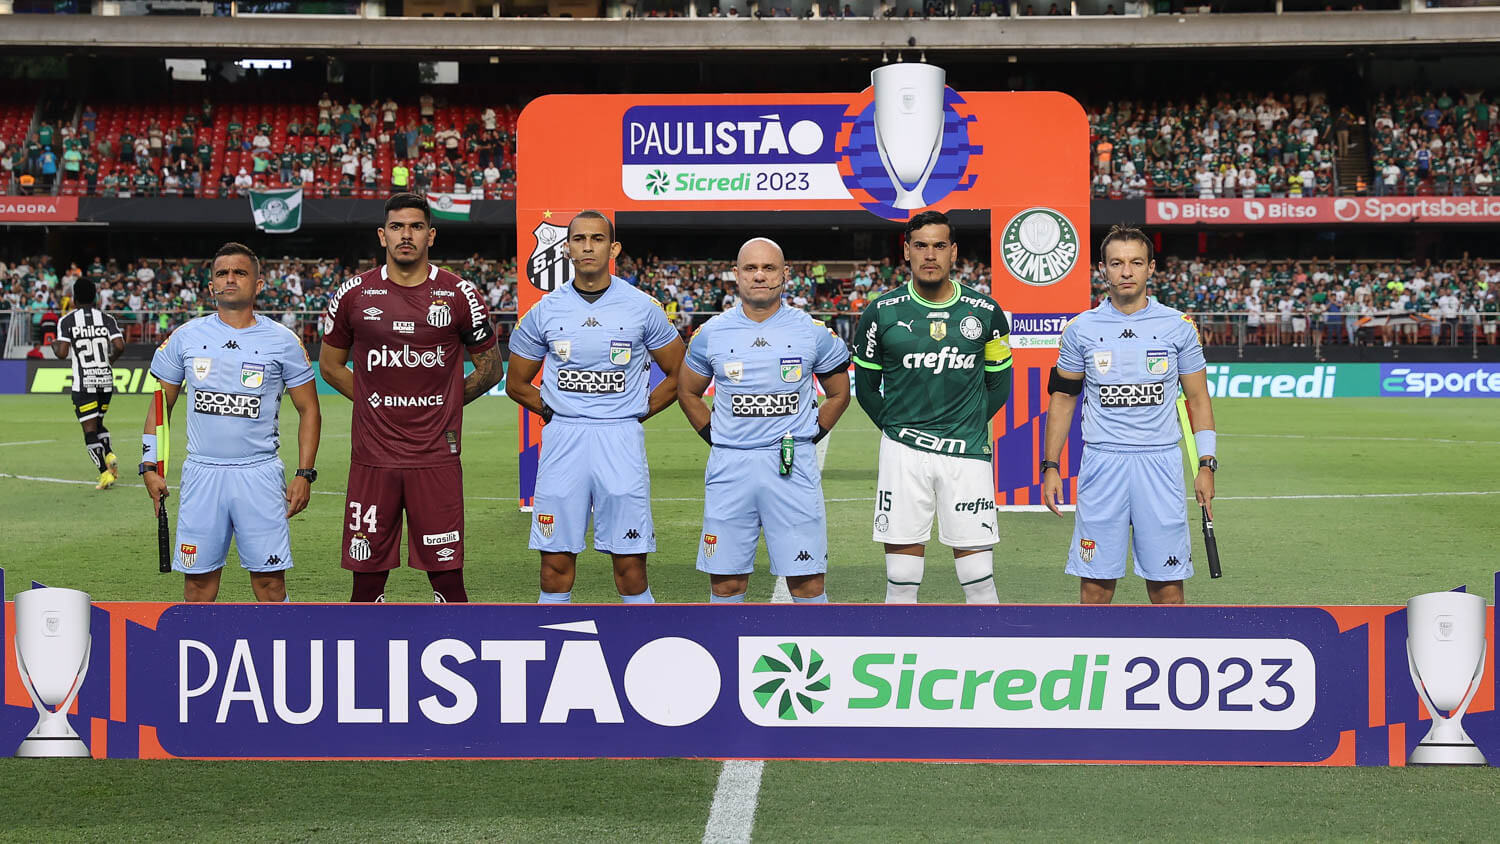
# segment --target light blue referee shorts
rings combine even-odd
[[[534,498],[529,548],[544,552],[578,553],[585,549],[586,530],[591,512],[594,524],[594,550],[621,555],[645,554],[656,550],[643,426],[636,420],[590,420],[557,416],[544,427]]]
[[[809,440],[796,441],[792,473],[780,475],[780,447],[753,449],[711,448],[706,471],[703,533],[698,547],[697,570],[716,575],[749,574],[753,569],[758,538],[763,528],[772,574],[776,576],[800,576],[826,573],[828,560],[825,506],[815,448]]]
[[[1091,579],[1117,579],[1125,574],[1127,547],[1134,550],[1134,573],[1151,582],[1185,580],[1193,575],[1181,454],[1176,445],[1158,449],[1126,451],[1085,445],[1080,472],[1074,530],[1066,568],[1068,574]]]
[[[185,574],[203,574],[224,567],[231,538],[236,542],[242,568],[258,573],[282,571],[293,567],[286,507],[284,465],[278,457],[271,457],[259,463],[228,465],[204,463],[189,458],[183,463],[179,494],[177,544],[173,556],[173,571]]]

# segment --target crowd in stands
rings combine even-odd
[[[394,190],[439,191],[492,199],[514,198],[515,108],[439,103],[427,92],[415,103],[401,104],[390,98],[363,104],[357,98],[335,100],[326,91],[313,102],[298,105],[230,104],[219,108],[210,98],[191,105],[118,105],[99,111],[85,104],[74,122],[40,122],[32,133],[0,137],[0,187],[16,172],[19,192],[52,193],[58,180],[63,194],[134,197],[229,197],[254,189],[302,187],[313,197],[381,197]]]
[[[1120,101],[1089,109],[1093,195],[1098,198],[1136,198],[1154,196],[1211,198],[1331,196],[1336,183],[1335,157],[1341,147],[1347,147],[1357,120],[1347,108],[1334,113],[1321,94],[1230,96],[1155,103]]]
[[[1419,262],[1326,260],[1288,261],[1178,259],[1167,257],[1153,280],[1153,293],[1161,302],[1195,315],[1206,344],[1318,345],[1325,343],[1495,343],[1500,311],[1500,263],[1473,259]],[[0,263],[0,311],[20,314],[31,322],[35,340],[66,310],[73,282],[85,276],[98,283],[101,306],[114,313],[131,342],[157,342],[180,323],[213,309],[208,287],[210,260],[192,258],[70,263],[65,269],[45,256]],[[618,275],[657,298],[686,338],[709,317],[737,305],[732,267],[726,262],[683,261],[648,256],[620,257]],[[860,312],[879,294],[908,283],[906,268],[885,260],[820,262],[794,265],[786,294],[790,303],[823,318],[849,343]],[[338,285],[369,266],[348,266],[337,261],[286,258],[264,260],[266,287],[257,309],[289,326],[308,342],[317,340],[317,317]],[[514,259],[490,260],[476,256],[440,263],[483,289],[504,339],[512,328],[517,314],[517,266]],[[991,271],[984,263],[963,258],[955,268],[955,278],[988,294]],[[1097,273],[1093,280],[1094,302],[1107,298],[1107,287]]]
[[[1491,129],[1500,118],[1498,107],[1481,92],[1463,92],[1456,101],[1448,92],[1406,95],[1392,98],[1380,97],[1374,107],[1371,134],[1371,157],[1376,195],[1414,195],[1418,194],[1489,195],[1494,191],[1495,176],[1500,173],[1500,136]]]

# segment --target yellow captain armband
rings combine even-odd
[[[1010,334],[987,341],[984,348],[985,366],[986,371],[1002,371],[1011,367],[1012,363],[1012,354],[1010,344]]]

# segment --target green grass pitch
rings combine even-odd
[[[1353,399],[1309,400],[1216,400],[1221,462],[1215,517],[1226,577],[1210,582],[1204,566],[1187,588],[1192,603],[1396,604],[1418,593],[1465,585],[1490,599],[1500,537],[1500,429],[1493,404],[1480,400]],[[701,840],[719,766],[705,761],[454,763],[78,763],[0,760],[0,839],[152,839],[669,840]],[[771,762],[764,772],[754,834],[759,840],[1176,839],[1492,839],[1493,770],[1072,767]],[[8,598],[35,581],[87,590],[98,600],[180,600],[181,578],[156,573],[155,528],[147,498],[130,471],[114,491],[99,492],[66,396],[0,397],[0,522]],[[516,510],[515,406],[504,398],[483,398],[466,409],[465,440],[467,578],[474,600],[532,602],[537,592],[537,559],[525,549],[528,518]],[[707,580],[692,568],[702,508],[703,445],[675,408],[647,423],[658,547],[648,570],[659,601],[705,601]],[[883,558],[870,537],[876,432],[856,406],[834,432],[824,479],[830,542],[829,595],[836,601],[874,602],[883,598]],[[343,601],[350,582],[337,559],[349,443],[349,404],[324,395],[324,434],[314,501],[291,528],[297,566],[286,578],[294,601]],[[1002,601],[1070,603],[1078,586],[1061,571],[1072,522],[1044,513],[1002,514],[995,575]],[[134,465],[146,397],[120,396],[107,417],[123,466]],[[582,554],[575,600],[617,602],[605,557]],[[922,593],[923,601],[962,601],[947,552],[932,547]],[[424,576],[406,569],[390,578],[391,600],[430,601]],[[221,598],[248,601],[250,585],[231,559]],[[287,404],[282,415],[284,458],[294,460],[296,413]],[[768,601],[773,584],[762,559],[750,598]],[[1142,583],[1127,577],[1118,598],[1144,600]],[[185,454],[181,422],[174,426],[174,460]]]

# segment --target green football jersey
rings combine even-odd
[[[881,418],[876,422],[886,436],[920,450],[988,460],[991,452],[985,373],[1005,371],[1012,365],[1008,319],[991,298],[953,281],[954,293],[947,302],[935,303],[922,299],[910,283],[881,295],[863,311],[857,329],[854,360],[859,367],[881,371],[884,400]]]

